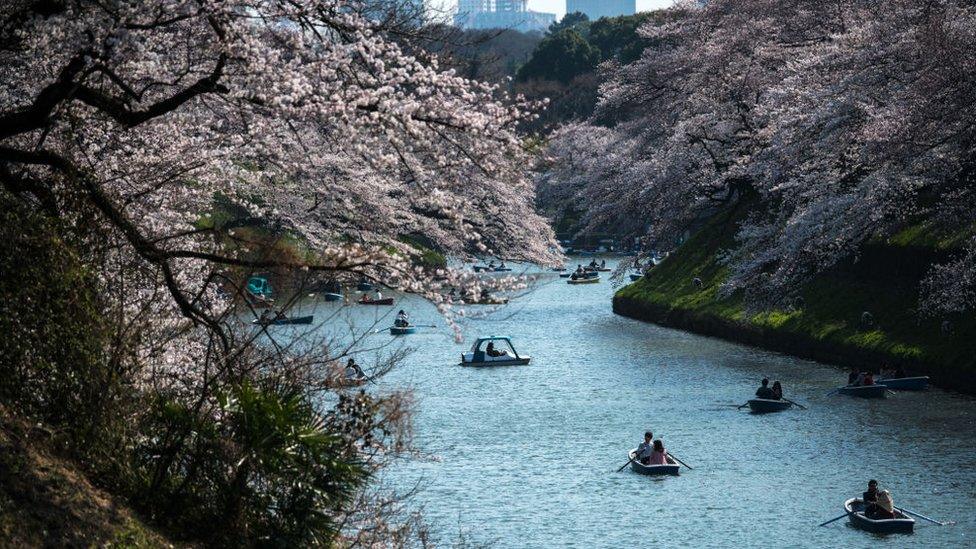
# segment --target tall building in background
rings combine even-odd
[[[536,12],[527,9],[526,4],[527,0],[458,0],[458,12],[455,17],[455,25],[469,29],[506,28],[524,31],[544,31],[549,25],[555,21],[555,14]]]
[[[604,17],[612,17],[624,15],[632,15],[636,13],[636,0],[566,0],[566,13],[580,12],[586,14],[591,21]]]

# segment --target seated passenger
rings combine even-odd
[[[848,385],[851,386],[856,384],[859,378],[860,373],[857,369],[853,369],[849,374],[848,381]]]
[[[865,372],[863,376],[860,384],[866,386],[874,385],[874,380],[873,373],[869,372]]]
[[[673,460],[668,455],[662,441],[659,439],[654,441],[653,445],[653,449],[650,456],[648,465],[664,465],[673,464]]]
[[[493,342],[489,342],[486,348],[486,355],[490,357],[498,357],[503,355],[503,353],[496,350]]]
[[[653,451],[653,445],[652,440],[653,436],[652,432],[649,431],[644,433],[644,441],[639,444],[635,453],[634,459],[645,465],[649,464],[650,457]]]
[[[762,399],[775,399],[775,395],[772,389],[768,386],[769,382],[768,378],[763,378],[761,382],[761,386],[756,392],[756,397]]]
[[[777,400],[783,400],[783,391],[782,386],[780,381],[776,381],[773,383],[772,390],[774,395],[773,398]]]
[[[877,495],[877,502],[874,512],[874,516],[870,517],[876,520],[888,519],[892,519],[896,518],[893,500],[888,490],[881,490]]]
[[[893,378],[898,379],[907,377],[907,375],[903,367],[899,365],[894,370],[892,376]]]

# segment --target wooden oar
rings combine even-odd
[[[829,396],[827,397],[840,393],[838,392],[840,391],[835,389],[827,393],[826,396]]]
[[[808,409],[804,406],[791,400],[784,398],[781,399],[792,404],[804,410]]]
[[[689,470],[693,470],[693,468],[682,461],[681,459],[674,455],[669,452],[668,456],[672,458],[682,465],[683,465],[689,469]]]
[[[616,472],[620,472],[629,465],[636,459],[636,452],[630,459],[629,461],[619,468]]]
[[[737,409],[740,409],[749,406],[748,401],[747,403],[737,406]]]
[[[819,526],[824,526],[845,517],[849,516],[850,512],[845,512],[845,513],[835,518],[829,520],[820,524]]]
[[[906,508],[895,507],[895,509],[901,512],[912,515],[914,516],[941,526],[945,526],[949,523],[936,520],[915,512],[905,509]]]

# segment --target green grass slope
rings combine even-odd
[[[934,384],[969,393],[976,393],[976,320],[971,314],[942,318],[923,318],[917,311],[920,281],[932,263],[952,252],[951,243],[960,239],[935,237],[922,225],[911,227],[888,240],[866,244],[859,259],[845,261],[809,282],[800,291],[805,303],[800,310],[776,310],[758,313],[747,312],[740,295],[720,297],[717,291],[729,272],[718,260],[720,251],[734,245],[733,236],[745,207],[720,214],[644,278],[617,291],[612,305],[618,314],[847,367],[853,366],[878,368],[883,363],[904,365],[910,372],[932,376]],[[870,311],[876,322],[872,329],[860,328],[861,312]],[[943,334],[942,320],[951,320],[953,332]],[[696,276],[704,282],[700,289],[692,282]]]

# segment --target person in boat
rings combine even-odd
[[[869,386],[874,385],[874,377],[872,372],[869,371],[864,373],[860,384],[864,386]]]
[[[772,390],[773,394],[773,398],[777,400],[783,400],[783,391],[781,382],[777,380],[773,383]]]
[[[756,397],[762,399],[768,399],[770,400],[775,399],[775,395],[773,391],[769,386],[769,382],[768,378],[763,378],[761,382],[761,386],[756,392]]]
[[[361,368],[355,361],[354,358],[350,357],[347,362],[345,369],[345,375],[347,379],[363,379],[367,376]]]
[[[601,260],[600,268],[602,269],[606,267],[606,263],[605,259],[603,260]]]
[[[653,449],[647,464],[650,465],[664,465],[673,464],[674,462],[669,456],[663,444],[662,440],[658,439],[653,442]]]
[[[848,386],[852,386],[857,384],[859,379],[860,373],[858,369],[854,369],[849,373],[848,382]]]
[[[504,269],[506,268],[506,264],[505,264],[504,260],[502,260],[497,268],[500,269]]]
[[[907,374],[903,366],[899,365],[893,370],[891,378],[898,379],[907,377]]]
[[[508,352],[503,350],[504,351],[498,351],[495,347],[493,342],[489,342],[486,348],[486,355],[490,357],[498,357],[507,356]]]
[[[580,264],[578,264],[578,266],[574,273],[576,275],[581,275],[584,273],[584,269],[582,265]]]
[[[375,298],[376,300],[380,300],[383,299],[381,291],[377,288],[375,291]]]
[[[399,327],[405,327],[409,326],[409,319],[407,315],[404,310],[400,310],[397,314],[396,318],[394,322],[394,326]]]
[[[275,320],[283,320],[287,319],[287,318],[283,311],[278,311],[275,316]]]
[[[365,293],[363,293],[360,301],[367,302],[371,301],[369,294]]]
[[[865,514],[872,514],[877,503],[878,495],[878,484],[877,480],[871,479],[868,483],[868,490],[862,493],[862,500],[864,504],[864,508]]]
[[[651,454],[654,450],[652,441],[653,437],[653,433],[649,431],[644,433],[644,441],[638,445],[634,458],[644,465],[649,465]]]
[[[873,514],[870,518],[877,520],[890,519],[896,518],[893,500],[889,491],[887,490],[882,490],[877,493],[877,498]]]
[[[495,264],[493,260],[491,260],[488,264],[488,268],[490,269],[494,269],[495,268]]]
[[[261,314],[259,318],[259,322],[263,324],[265,324],[271,322],[271,315],[270,310],[266,309],[261,313]]]

